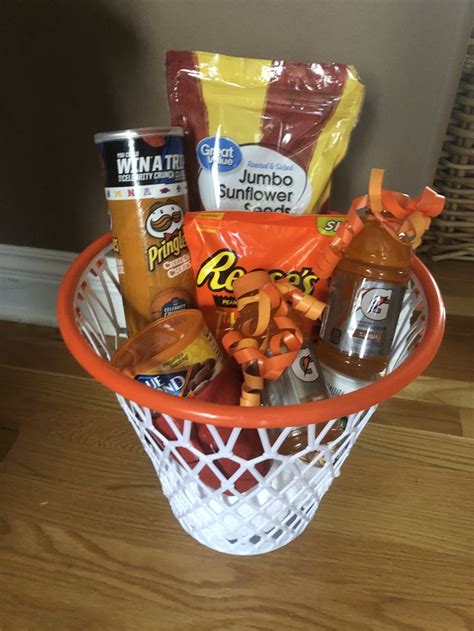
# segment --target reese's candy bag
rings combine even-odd
[[[354,67],[343,64],[300,63],[276,60],[249,59],[196,51],[171,51],[167,52],[167,91],[172,124],[185,128],[184,149],[191,210],[238,210],[280,212],[299,215],[319,211],[330,195],[332,172],[345,155],[353,127],[357,123],[363,99],[364,88]]]
[[[324,301],[327,291],[326,281],[320,281],[314,271],[317,262],[326,241],[333,237],[342,221],[346,220],[346,215],[308,215],[297,217],[278,213],[268,214],[228,211],[191,213],[185,215],[184,226],[185,237],[189,248],[196,286],[196,298],[210,328],[219,341],[227,330],[234,328],[237,316],[236,302],[233,289],[234,281],[248,272],[259,269],[268,271],[273,280],[285,278],[306,294],[313,294]]]

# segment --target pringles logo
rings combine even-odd
[[[147,252],[148,271],[153,272],[157,266],[162,264],[165,260],[171,256],[179,256],[182,250],[186,248],[186,244],[182,228],[184,211],[177,203],[170,203],[162,204],[158,202],[153,204],[150,208],[145,224],[145,228],[148,234],[152,237],[159,240],[159,244],[154,244],[148,247]]]
[[[238,256],[233,250],[227,249],[220,249],[203,262],[196,277],[196,283],[199,288],[207,285],[210,290],[214,292],[226,292],[232,295],[234,281],[241,276],[252,270],[248,270],[238,265]],[[277,269],[271,270],[269,274],[273,281],[284,279],[298,287],[302,291],[307,294],[311,293],[318,278],[309,267],[304,267],[300,270],[295,270],[287,272]]]

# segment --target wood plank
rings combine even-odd
[[[444,338],[436,356],[430,366],[425,370],[424,374],[429,376],[455,380],[468,381],[472,382],[474,379],[474,317],[455,316],[448,314],[446,322],[446,328]]]
[[[176,523],[152,467],[112,394],[79,370],[54,331],[0,324],[0,401],[0,631],[83,629],[125,631],[133,629],[237,629],[350,629],[457,631],[474,629],[472,564],[473,462],[474,408],[471,383],[473,347],[472,322],[457,306],[458,315],[448,318],[447,333],[440,353],[428,371],[400,394],[381,405],[322,504],[308,531],[286,548],[264,557],[242,558],[219,555],[194,542]],[[460,291],[446,276],[446,291],[465,300],[472,274],[462,268],[458,277],[467,284]]]
[[[14,428],[0,427],[0,462],[4,459],[14,444],[17,438],[17,432]]]
[[[139,546],[126,540],[118,544],[107,536],[93,537],[71,529],[64,530],[25,521],[10,522],[10,546],[6,558],[15,572],[7,575],[8,583],[2,597],[5,619],[15,625],[5,629],[93,629],[99,631],[175,629],[319,629],[326,630],[355,629],[455,631],[471,631],[473,619],[459,590],[453,589],[441,594],[429,588],[423,590],[424,602],[417,600],[418,588],[443,578],[442,555],[434,560],[428,555],[419,554],[420,567],[403,567],[411,551],[408,545],[395,554],[388,569],[384,544],[365,540],[363,544],[347,546],[346,537],[322,531],[318,535],[318,555],[300,559],[305,550],[298,541],[294,543],[293,553],[282,551],[263,559],[245,560],[218,556],[185,548],[177,555],[174,547]],[[448,562],[447,578],[469,581],[469,575],[455,559],[444,559]],[[27,542],[31,552],[26,558],[21,548],[21,541]],[[367,567],[366,558],[372,555],[378,563]],[[48,592],[37,586],[50,585]],[[354,568],[371,571],[370,576]],[[23,594],[20,602],[16,597],[17,592]]]
[[[460,436],[469,435],[469,415],[464,418],[464,424],[461,418],[461,411],[465,410],[456,406],[418,401],[414,402],[410,399],[399,398],[395,396],[383,402],[372,417],[371,422],[379,424],[435,432]]]
[[[413,382],[396,395],[398,399],[403,399],[415,402],[422,402],[456,406],[470,409],[474,408],[474,390],[471,382],[446,379],[441,379],[425,376],[420,376]]]
[[[474,298],[472,294],[466,296],[450,295],[444,293],[445,290],[443,290],[444,301],[445,307],[448,314],[458,316],[471,317],[474,312]]]
[[[343,504],[351,503],[358,495],[366,493],[367,473],[362,465],[366,463],[379,479],[377,483],[372,482],[384,496],[391,497],[399,492],[398,487],[413,478],[413,472],[425,478],[429,470],[431,478],[425,482],[427,497],[432,491],[432,499],[437,501],[439,478],[456,478],[460,483],[450,490],[454,505],[457,497],[465,503],[465,508],[458,515],[449,510],[441,519],[440,527],[448,530],[442,545],[461,544],[466,551],[470,542],[458,539],[463,515],[471,522],[468,509],[474,506],[474,497],[468,496],[473,484],[470,475],[473,469],[474,440],[465,438],[440,436],[427,432],[369,425],[354,449],[349,462],[358,470],[349,482],[345,473],[336,484],[348,484],[352,499],[346,498]],[[143,452],[118,457],[114,450],[104,450],[100,463],[96,452],[88,455],[84,452],[82,469],[78,457],[79,451],[58,441],[51,446],[44,441],[31,467],[29,461],[34,433],[27,441],[19,441],[2,467],[2,476],[16,480],[19,487],[24,483],[24,490],[17,495],[16,507],[21,506],[21,493],[31,494],[30,486],[47,489],[48,498],[36,494],[41,502],[52,498],[57,510],[65,512],[72,510],[71,519],[77,518],[76,510],[91,512],[99,511],[104,502],[111,500],[107,512],[112,511],[115,500],[122,502],[121,493],[136,488],[128,501],[135,507],[128,519],[134,520],[141,500],[148,500],[150,487],[157,488],[155,474]],[[57,501],[60,483],[64,487],[62,492],[74,493],[79,497],[72,507],[62,506]],[[427,541],[426,534],[412,533],[410,538],[423,546]],[[6,485],[4,497],[13,501],[15,496],[11,485]],[[91,503],[89,509],[79,505],[82,501]],[[27,445],[30,453],[19,454]],[[351,477],[351,466],[347,465],[345,469]],[[415,493],[412,499],[416,500],[417,488],[411,488]],[[398,541],[399,536],[394,527],[393,534]],[[456,519],[458,526],[450,530]],[[410,491],[404,491],[405,501]],[[410,519],[410,509],[404,517]],[[423,504],[416,510],[424,510]],[[468,480],[467,487],[461,483]],[[378,494],[374,501],[379,501]]]
[[[415,629],[471,629],[474,623],[470,602],[472,578],[469,542],[473,504],[472,479],[474,440],[375,426],[366,429],[307,532],[290,546],[264,557],[244,558],[219,555],[196,543],[178,527],[157,488],[156,501],[150,501],[149,490],[139,488],[128,499],[97,481],[99,475],[122,476],[124,485],[129,483],[130,465],[139,472],[143,464],[132,465],[133,457],[124,467],[112,451],[104,450],[102,475],[85,464],[83,478],[56,480],[37,475],[49,469],[52,457],[63,462],[63,472],[67,471],[68,451],[44,452],[42,470],[1,472],[0,495],[1,524],[0,555],[0,619],[8,629],[171,629],[186,628],[209,629]],[[144,468],[141,472],[145,485],[155,479],[152,470]]]
[[[463,435],[474,439],[474,410],[470,409],[466,410],[461,408],[459,411],[460,419],[463,431]]]
[[[150,495],[156,500],[158,482],[152,465],[134,433],[129,436],[137,449],[121,450],[117,452],[109,443],[106,447],[102,444],[93,445],[88,444],[86,450],[84,444],[59,435],[49,435],[46,441],[43,432],[33,429],[27,432],[21,432],[4,463],[3,472],[16,474],[22,476],[72,484],[76,486],[93,487],[95,492],[101,489],[123,496],[136,496],[139,492],[141,498]],[[125,417],[122,422],[127,423]]]
[[[0,364],[41,370],[47,365],[50,372],[83,376],[89,376],[74,360],[65,346],[57,329],[17,323],[0,322]],[[468,381],[474,380],[474,366],[472,360],[474,353],[474,318],[468,316],[474,315],[474,307],[468,306],[466,315],[456,315],[450,311],[448,306],[448,314],[446,330],[444,339],[436,357],[425,373],[430,376]],[[474,282],[469,278],[470,289],[459,290],[463,295],[456,295],[461,301],[470,297],[474,300]],[[453,283],[453,276],[448,276],[446,282],[446,291],[458,292],[459,282]],[[451,361],[456,356],[456,362]]]
[[[474,313],[474,287],[473,266],[471,262],[451,261],[434,262],[426,259],[425,263],[434,277],[441,291],[448,314],[454,315],[471,317]]]
[[[4,441],[3,454],[11,447],[18,431],[34,431],[47,432],[49,437],[58,437],[94,449],[110,448],[136,453],[140,451],[135,435],[113,394],[94,381],[63,375],[49,375],[45,373],[0,367],[0,396],[3,404],[0,410],[0,426],[4,431],[0,435],[0,446]],[[456,435],[472,435],[474,421],[471,413],[474,407],[471,385],[461,382],[421,377],[395,397],[382,403],[371,422]],[[48,410],[46,417],[43,410]]]
[[[119,451],[139,451],[134,431],[129,424],[114,395],[100,384],[90,379],[0,366],[0,426],[15,432],[26,432],[35,431],[51,437],[57,436],[86,447],[110,448]]]
[[[423,256],[422,259],[430,271],[437,281],[449,281],[450,284],[446,286],[447,290],[452,294],[454,289],[458,294],[462,291],[456,288],[461,284],[474,284],[473,273],[473,266],[471,262],[449,260],[445,261],[433,261],[427,257]]]
[[[40,326],[29,324],[0,321],[0,364],[58,373],[82,376],[88,376],[86,372],[79,366],[66,347],[57,328]]]
[[[0,364],[16,367],[20,367],[64,374],[76,375],[86,377],[90,377],[77,363],[66,348],[57,329],[24,324],[5,322],[0,322]],[[448,315],[445,336],[437,355],[425,374],[442,378],[469,380],[474,380],[474,369],[472,359],[474,355],[474,318]],[[456,356],[456,362],[451,361]]]

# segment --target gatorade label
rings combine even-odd
[[[356,277],[345,272],[336,272],[330,291],[328,307],[325,312],[321,330],[321,338],[342,352],[363,358],[387,356],[390,352],[404,296],[405,286],[393,283]]]
[[[292,365],[285,370],[278,380],[265,380],[265,384],[263,396],[264,404],[273,406],[278,405],[287,405],[303,403],[321,400],[329,397],[317,358],[311,345],[306,342],[298,352]]]

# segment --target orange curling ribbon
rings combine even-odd
[[[369,182],[369,190],[368,194],[354,199],[352,203],[345,223],[341,224],[335,237],[326,244],[321,257],[314,269],[315,273],[321,278],[326,279],[330,277],[351,241],[363,229],[363,223],[357,212],[364,209],[370,209],[373,214],[394,237],[399,237],[403,235],[409,238],[412,248],[416,249],[420,244],[424,233],[430,226],[431,218],[440,214],[444,207],[445,197],[437,193],[429,187],[425,187],[421,194],[414,199],[405,194],[382,188],[384,171],[380,169],[372,169]]]
[[[277,380],[286,368],[292,364],[303,343],[303,334],[297,325],[288,314],[290,305],[303,316],[311,320],[319,318],[326,304],[311,296],[306,295],[293,285],[283,280],[275,283],[268,281],[254,295],[238,298],[237,305],[240,312],[248,305],[256,304],[256,315],[243,321],[240,326],[240,331],[232,331],[223,336],[222,342],[225,349],[242,367],[244,379],[240,402],[241,406],[259,406],[261,401],[260,393],[263,389],[265,379]],[[239,279],[241,295],[255,289],[249,281],[248,287],[244,276]],[[245,276],[250,277],[258,272],[253,272]]]
[[[337,265],[342,258],[347,248],[354,237],[362,231],[363,223],[357,212],[359,207],[354,206],[354,201],[348,213],[346,221],[339,226],[336,236],[324,246],[320,256],[313,268],[316,275],[323,279],[329,278]]]
[[[381,213],[384,208],[384,204],[382,196],[382,182],[383,184],[384,171],[380,169],[372,169],[369,182],[369,191],[368,195],[369,199],[369,206],[374,213]]]
[[[381,196],[383,209],[393,217],[387,217],[383,214],[375,214],[385,227],[391,227],[399,237],[403,235],[409,238],[412,248],[416,249],[420,244],[424,233],[430,226],[431,218],[440,214],[444,207],[445,197],[437,193],[429,187],[425,187],[421,194],[415,198],[411,198],[407,195],[388,190],[382,189],[382,181],[379,177],[372,183],[372,174],[369,188],[378,188]],[[371,173],[381,172],[383,177],[383,170],[373,169]]]

